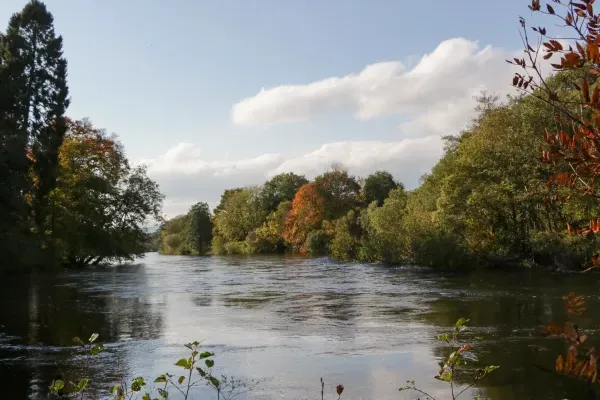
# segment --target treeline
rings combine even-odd
[[[6,32],[0,33],[0,269],[21,269],[38,266],[46,267],[63,264],[83,265],[128,259],[143,254],[149,236],[141,229],[148,216],[159,220],[163,197],[154,182],[148,178],[144,167],[131,167],[117,138],[95,128],[87,121],[74,121],[67,118],[66,112],[70,102],[67,81],[67,62],[62,53],[63,38],[55,34],[52,15],[41,1],[31,0],[22,11],[11,16]]]
[[[550,108],[531,96],[507,99],[503,103],[493,96],[483,94],[478,100],[478,114],[467,129],[459,134],[445,137],[445,154],[416,190],[408,191],[387,172],[379,171],[363,179],[352,177],[344,167],[335,166],[310,182],[302,176],[291,173],[277,175],[260,187],[250,187],[227,190],[212,215],[206,204],[197,204],[188,215],[175,218],[161,227],[160,251],[165,254],[248,254],[292,251],[329,255],[337,259],[393,263],[407,262],[443,268],[457,268],[469,266],[544,265],[565,268],[577,268],[588,262],[599,247],[594,235],[570,235],[566,226],[583,226],[600,211],[600,203],[596,198],[569,192],[569,202],[562,202],[568,193],[548,180],[551,166],[538,162],[546,145],[541,131],[555,116]],[[572,89],[565,86],[570,78],[559,74],[549,80],[549,85],[563,96],[570,96]]]

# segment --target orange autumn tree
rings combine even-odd
[[[324,211],[325,201],[314,183],[307,183],[300,188],[295,195],[292,203],[292,207],[286,218],[284,225],[283,237],[285,241],[293,247],[300,250],[302,252],[306,251],[304,245],[309,232],[319,228],[324,218]]]
[[[600,15],[594,8],[595,0],[568,1],[554,0],[542,4],[540,0],[532,0],[529,8],[532,13],[545,15],[554,20],[552,25],[559,33],[549,31],[544,26],[529,26],[524,18],[520,18],[525,57],[507,61],[522,68],[513,78],[513,85],[524,93],[532,95],[553,107],[556,116],[554,121],[550,121],[544,135],[548,146],[541,156],[541,161],[553,166],[553,173],[546,184],[583,192],[587,196],[600,197],[599,183],[600,171],[600,86],[597,78],[600,73]],[[566,92],[560,93],[549,85],[542,71],[542,65],[547,62],[578,95]],[[600,232],[600,219],[594,218],[585,226],[567,226],[569,232],[577,234],[591,234]],[[600,265],[598,257],[592,257],[592,268]],[[566,194],[556,200],[567,200],[571,197]],[[531,38],[532,30],[536,38],[534,42]]]

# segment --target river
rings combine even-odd
[[[155,377],[161,373],[178,371],[173,362],[188,354],[183,344],[195,340],[202,341],[202,348],[215,353],[215,370],[250,382],[259,381],[253,390],[238,399],[319,399],[321,376],[325,381],[325,398],[336,399],[335,386],[343,383],[345,399],[415,399],[417,395],[397,391],[408,379],[441,399],[447,398],[447,384],[433,379],[445,350],[435,338],[461,317],[471,318],[467,335],[482,337],[473,341],[474,364],[498,364],[501,368],[481,381],[480,389],[470,392],[498,399],[585,399],[583,384],[540,370],[536,365],[552,368],[554,358],[563,347],[559,341],[540,337],[539,330],[550,319],[562,320],[565,314],[561,296],[572,290],[587,297],[589,310],[579,325],[595,328],[600,320],[599,282],[596,275],[564,275],[541,272],[481,272],[453,275],[418,268],[336,263],[329,260],[292,257],[169,257],[151,254],[137,263],[115,268],[97,268],[59,273],[3,276],[0,285],[0,375],[4,399],[48,399],[47,385],[59,372],[76,373],[83,363],[70,345],[74,336],[86,337],[97,331],[106,350],[90,362],[93,379],[90,398],[100,398],[119,370],[130,376]],[[194,394],[196,399],[216,399],[216,394],[201,386]]]

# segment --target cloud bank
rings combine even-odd
[[[336,112],[348,112],[357,120],[368,120],[389,115],[403,115],[416,122],[403,127],[410,134],[418,133],[417,129],[425,125],[430,125],[434,128],[446,120],[463,122],[475,104],[472,98],[483,90],[504,93],[508,91],[512,70],[504,60],[511,57],[512,53],[490,47],[480,47],[478,43],[461,38],[454,38],[442,42],[430,53],[423,56],[412,68],[407,68],[401,61],[383,62],[366,66],[361,72],[340,77],[332,77],[307,84],[283,85],[261,91],[255,95],[242,100],[233,106],[232,119],[235,124],[253,126],[280,124],[304,121]]]
[[[311,152],[285,158],[276,154],[265,154],[257,157],[232,161],[207,162],[202,160],[200,148],[196,145],[181,143],[169,150],[162,156],[153,160],[142,160],[149,168],[149,175],[158,182],[162,192],[166,195],[165,212],[169,218],[186,212],[192,204],[198,201],[206,201],[213,207],[217,205],[221,194],[225,189],[263,183],[272,176],[282,172],[293,172],[306,175],[310,179],[322,172],[335,162],[341,162],[349,168],[350,172],[358,176],[365,176],[379,169],[386,169],[409,187],[416,187],[419,177],[429,171],[442,154],[442,142],[438,136],[430,136],[425,138],[407,139],[394,142],[370,141],[348,141],[325,144]]]

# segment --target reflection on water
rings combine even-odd
[[[81,363],[69,347],[73,336],[86,337],[97,331],[108,350],[91,365],[98,381],[110,382],[117,371],[150,378],[173,369],[172,363],[186,353],[181,344],[198,339],[216,355],[217,367],[237,377],[262,381],[250,399],[318,398],[320,376],[324,377],[332,394],[337,383],[345,383],[347,399],[391,399],[414,398],[397,390],[410,378],[432,393],[443,393],[444,385],[433,380],[443,350],[432,338],[462,316],[470,318],[470,334],[485,338],[475,344],[480,363],[502,365],[486,382],[481,394],[497,399],[538,399],[587,398],[578,385],[542,371],[536,365],[550,366],[562,344],[538,337],[539,328],[548,320],[564,318],[561,296],[571,290],[589,297],[589,313],[580,325],[594,327],[600,318],[597,280],[592,277],[523,273],[475,273],[467,275],[443,275],[422,269],[334,263],[327,260],[286,257],[223,258],[163,257],[152,253],[142,263],[114,269],[98,268],[55,275],[6,276],[0,283],[0,376],[10,382],[10,399],[45,398],[47,385],[57,374],[75,372]],[[202,389],[196,394],[202,399],[213,398],[211,393]]]

